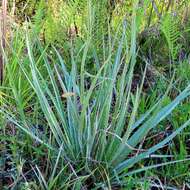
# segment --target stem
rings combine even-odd
[[[2,32],[1,41],[1,47],[0,62],[0,81],[2,85],[3,80],[3,76],[4,64],[4,60],[3,51],[5,50],[6,44],[6,25],[7,9],[7,0],[2,0],[2,16],[1,14],[2,19],[1,34]]]

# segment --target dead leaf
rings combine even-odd
[[[62,96],[62,98],[66,98],[70,97],[75,96],[75,93],[71,92],[66,92],[68,93],[63,93]]]

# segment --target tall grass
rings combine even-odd
[[[146,159],[152,159],[152,153],[157,158],[167,157],[167,155],[156,155],[156,151],[164,146],[190,124],[190,120],[159,142],[146,150],[139,149],[139,145],[152,129],[156,128],[158,124],[164,120],[182,101],[190,95],[190,85],[183,91],[170,103],[163,107],[162,104],[162,98],[149,110],[139,118],[137,118],[138,109],[146,70],[138,87],[135,93],[130,92],[133,79],[133,73],[137,55],[136,38],[137,31],[136,22],[136,12],[138,8],[138,1],[134,1],[133,12],[133,18],[131,24],[131,36],[129,40],[126,35],[126,23],[124,22],[123,30],[121,38],[117,41],[117,35],[113,40],[111,35],[108,37],[109,41],[105,51],[105,60],[101,62],[98,58],[94,59],[94,64],[101,65],[93,75],[87,72],[86,63],[89,47],[91,44],[91,35],[87,38],[80,50],[83,54],[80,68],[78,68],[76,62],[77,56],[71,51],[71,57],[70,62],[72,66],[71,70],[66,69],[68,64],[60,54],[58,50],[54,48],[54,52],[57,57],[53,59],[47,53],[47,49],[42,47],[41,43],[37,39],[34,43],[30,38],[29,32],[26,36],[27,55],[29,60],[28,65],[21,62],[17,62],[23,74],[33,90],[29,93],[35,93],[39,104],[41,117],[45,120],[42,127],[42,131],[47,131],[46,136],[35,133],[31,130],[32,125],[30,119],[25,113],[21,105],[19,116],[7,109],[6,102],[1,106],[0,111],[9,122],[10,122],[40,143],[45,145],[50,152],[49,159],[54,159],[55,161],[50,173],[51,174],[44,177],[39,166],[33,168],[41,186],[41,189],[61,189],[71,187],[75,189],[107,188],[110,189],[115,186],[119,187],[126,184],[125,178],[144,171],[164,165],[180,162],[185,160],[165,162],[140,168],[139,169],[137,164]],[[14,98],[19,101],[22,98],[17,96],[17,93],[13,93]],[[40,55],[36,57],[35,53],[37,49]],[[38,62],[43,62],[43,66],[39,66]],[[12,85],[11,89],[17,91]]]

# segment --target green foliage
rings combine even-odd
[[[53,153],[48,155],[49,159],[54,161],[50,174],[43,175],[40,168],[36,165],[34,170],[42,189],[55,189],[60,186],[59,180],[62,180],[62,188],[69,187],[80,189],[84,187],[91,188],[90,183],[97,187],[110,188],[115,185],[121,186],[125,184],[125,178],[148,170],[154,168],[183,161],[183,157],[178,161],[170,161],[153,165],[145,166],[139,169],[138,164],[144,160],[147,160],[150,156],[169,142],[184,129],[189,125],[190,121],[185,121],[184,124],[158,143],[149,147],[146,151],[137,153],[136,155],[131,157],[130,154],[134,154],[138,148],[138,144],[142,142],[149,132],[153,129],[173,111],[183,100],[189,96],[190,92],[189,86],[172,101],[163,106],[162,98],[138,119],[137,116],[145,73],[142,79],[142,84],[137,89],[135,93],[131,93],[131,86],[136,58],[136,16],[137,2],[134,3],[133,16],[131,27],[131,43],[127,45],[126,28],[124,23],[123,33],[118,45],[110,38],[108,49],[105,60],[101,63],[100,68],[96,70],[95,75],[89,74],[86,67],[86,61],[90,45],[93,41],[90,35],[81,47],[82,59],[81,66],[78,70],[75,60],[75,54],[71,54],[72,66],[71,71],[67,70],[65,62],[56,49],[54,49],[58,59],[53,60],[52,67],[49,61],[49,57],[37,39],[32,44],[27,33],[26,39],[28,56],[27,65],[17,61],[22,74],[27,78],[27,87],[31,94],[35,93],[37,97],[36,101],[39,102],[39,109],[45,121],[43,125],[47,127],[47,132],[45,136],[32,130],[31,120],[24,111],[23,98],[17,85],[13,82],[15,79],[9,75],[11,88],[18,107],[19,113],[15,114],[7,108],[7,102],[2,103],[1,112],[7,120],[26,133],[32,138],[46,147]],[[111,52],[116,48],[116,54]],[[40,55],[36,56],[36,49]],[[142,185],[147,188],[147,184]],[[43,70],[39,69],[43,66]]]
[[[12,12],[16,18],[17,22],[22,23],[20,22],[24,22],[27,19],[32,17],[32,15],[33,17],[36,9],[37,9],[39,1],[37,0],[10,0],[9,2],[8,0],[9,6]]]
[[[181,189],[185,180],[189,181],[189,149],[188,144],[190,123],[189,118],[189,99],[190,91],[189,82],[188,39],[181,30],[181,20],[176,18],[175,13],[181,18],[185,0],[170,5],[169,2],[151,1],[135,1],[59,0],[37,1],[16,1],[16,14],[23,25],[18,31],[14,31],[14,35],[6,51],[5,79],[0,91],[0,188],[9,186],[13,189],[115,189],[135,189],[168,188],[176,186],[177,189]],[[188,34],[187,23],[183,22],[183,28],[186,34]],[[27,23],[25,15],[32,22]],[[169,60],[172,64],[169,74]]]
[[[178,52],[179,52],[180,44],[178,44],[181,33],[180,32],[178,24],[178,20],[175,15],[171,15],[171,13],[166,15],[163,18],[161,26],[161,29],[167,41],[170,53],[173,60],[176,60]]]

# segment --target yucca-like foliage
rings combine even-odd
[[[163,140],[146,150],[140,151],[138,146],[147,135],[151,129],[153,129],[173,111],[178,104],[190,95],[190,90],[189,86],[170,103],[163,108],[161,98],[152,108],[139,118],[137,118],[138,108],[141,95],[143,82],[145,75],[142,78],[141,84],[137,89],[135,94],[131,94],[131,87],[133,76],[133,72],[137,56],[136,47],[136,13],[138,6],[138,1],[134,1],[133,18],[131,25],[130,40],[126,36],[126,25],[124,21],[122,37],[119,41],[109,36],[109,45],[102,50],[105,58],[101,63],[96,56],[93,62],[98,66],[95,74],[89,74],[86,66],[86,62],[89,48],[92,42],[92,37],[90,34],[78,53],[83,52],[82,60],[80,69],[77,68],[76,62],[77,56],[71,51],[71,59],[72,69],[68,71],[64,59],[60,54],[58,50],[54,49],[57,56],[50,64],[50,57],[42,47],[39,41],[35,45],[31,42],[29,33],[26,37],[27,51],[30,62],[29,65],[18,62],[19,66],[36,95],[40,105],[41,115],[45,120],[44,131],[48,131],[46,136],[35,133],[31,130],[31,123],[29,118],[21,112],[21,117],[13,113],[7,108],[6,103],[2,104],[0,111],[7,120],[39,142],[45,145],[53,154],[52,158],[57,157],[52,170],[51,175],[45,177],[40,173],[40,168],[36,166],[35,171],[41,185],[41,189],[62,189],[72,187],[75,189],[99,187],[112,189],[112,187],[125,185],[125,177],[130,176],[149,169],[181,161],[172,161],[144,167],[139,169],[134,167],[136,164],[145,159],[150,159],[152,154],[165,145],[190,124],[190,121],[187,122]],[[37,63],[42,61],[45,72],[41,72]],[[39,60],[34,54],[34,48],[39,50],[40,54]],[[159,159],[166,156],[158,155]],[[30,74],[28,70],[28,65],[30,68]]]

